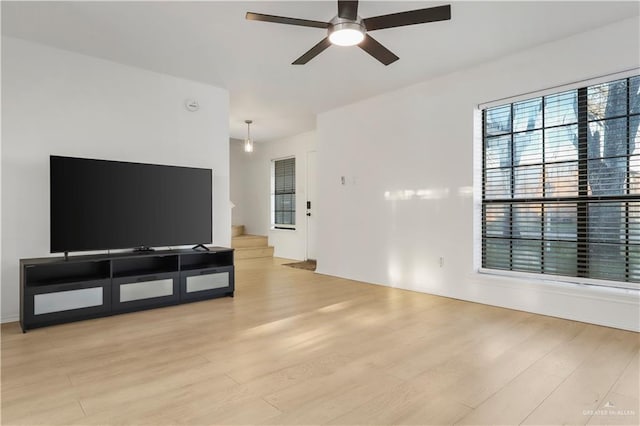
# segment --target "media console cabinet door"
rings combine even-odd
[[[180,295],[182,300],[194,300],[217,296],[234,292],[234,271],[232,266],[225,266],[227,267],[209,268],[201,270],[187,271],[182,271],[181,276]]]
[[[110,284],[108,280],[34,286],[28,287],[24,290],[24,304],[23,329],[55,324],[90,318],[103,315],[110,311]]]
[[[206,299],[223,295],[233,295],[234,287],[234,273],[233,266],[223,266],[215,268],[208,268],[200,270],[184,271],[180,273],[180,300],[189,301]]]
[[[216,273],[205,275],[198,275],[186,277],[186,287],[185,291],[188,293],[225,288],[229,287],[229,272],[225,271],[225,272]]]
[[[95,287],[90,288],[39,294],[34,295],[34,315],[39,315],[51,313],[79,309],[103,305],[103,294],[102,287]]]
[[[133,310],[148,307],[162,306],[176,303],[179,301],[178,286],[178,273],[165,273],[148,276],[114,278],[113,281],[112,303],[114,311],[122,311]]]
[[[120,303],[157,297],[171,296],[173,293],[173,278],[167,278],[167,279],[129,283],[120,285]]]

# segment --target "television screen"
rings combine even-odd
[[[51,252],[79,251],[198,244],[212,243],[212,170],[205,169],[54,156],[50,156]]]

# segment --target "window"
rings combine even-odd
[[[273,174],[272,183],[272,224],[275,229],[295,229],[296,198],[295,175],[295,158],[285,158],[287,159],[273,160],[272,165]]]
[[[640,75],[495,107],[483,109],[482,268],[600,279],[620,282],[616,286],[640,289],[640,115]]]

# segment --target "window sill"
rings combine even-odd
[[[294,227],[281,227],[271,226],[270,231],[278,231],[291,232],[296,232],[296,228]]]
[[[476,271],[479,275],[490,276],[506,281],[508,279],[537,286],[543,286],[550,291],[574,295],[584,295],[585,290],[599,295],[612,298],[621,301],[630,301],[630,296],[636,304],[640,295],[639,289],[622,288],[620,282],[613,281],[574,277],[507,271],[480,268]]]

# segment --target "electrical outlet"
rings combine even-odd
[[[444,265],[444,257],[440,257],[439,260],[439,266],[442,268]]]

